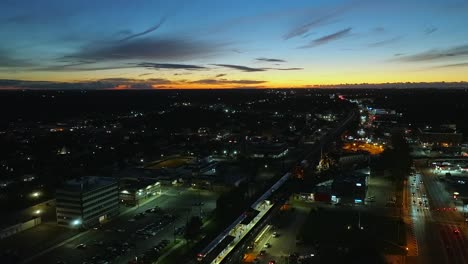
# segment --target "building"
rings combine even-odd
[[[337,175],[334,179],[331,187],[332,197],[332,201],[340,202],[346,204],[364,204],[368,183],[368,174],[357,171],[352,172],[348,172]]]
[[[160,193],[161,191],[161,184],[159,181],[147,179],[135,179],[133,180],[127,179],[121,181],[121,186],[119,194],[119,198],[120,202],[128,206],[134,206],[138,205],[147,199]]]
[[[62,187],[56,191],[56,206],[57,224],[72,227],[89,227],[103,222],[119,214],[119,201],[118,182],[113,178],[89,176],[90,177],[84,177],[74,180],[67,181]]]
[[[23,231],[31,228],[40,224],[41,224],[41,217],[32,217],[34,218],[28,220],[20,221],[17,223],[9,226],[1,227],[0,234],[0,239],[3,239]]]
[[[275,159],[283,157],[287,155],[288,151],[288,146],[287,144],[283,142],[279,142],[275,143],[262,141],[263,142],[251,142],[251,143],[247,145],[247,152],[249,157],[252,158],[270,158]]]
[[[455,125],[442,125],[437,128],[433,128],[429,126],[419,130],[419,140],[425,145],[434,145],[444,147],[449,147],[456,146],[462,143],[463,138],[463,134],[458,132]]]

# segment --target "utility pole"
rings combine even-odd
[[[358,229],[361,230],[361,223],[360,210],[358,213]]]

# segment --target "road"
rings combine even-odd
[[[425,166],[426,160],[421,160],[416,164],[421,176],[410,176],[408,183],[408,189],[411,194],[412,199],[408,199],[409,207],[408,214],[412,221],[415,237],[418,247],[418,258],[408,258],[408,263],[468,263],[468,244],[467,240],[468,230],[465,224],[464,218],[460,211],[457,207],[451,194],[447,191],[444,183],[440,182],[430,169]],[[425,207],[419,205],[419,198],[424,199],[426,193],[429,206],[428,210],[421,209]],[[456,230],[460,230],[458,234]]]
[[[112,263],[127,263],[164,239],[173,240],[175,228],[184,226],[190,217],[202,215],[214,209],[216,205],[216,194],[205,190],[184,189],[180,188],[167,187],[160,196],[129,213],[122,215],[118,218],[106,224],[99,230],[91,230],[83,235],[56,248],[44,255],[35,259],[30,263],[55,263],[60,260],[70,264],[78,263],[82,263],[89,260],[93,256],[103,255],[107,247],[115,243],[121,243],[125,242],[134,243],[135,247],[131,248],[124,256],[117,257]],[[135,231],[145,226],[161,219],[161,214],[148,213],[143,219],[131,220],[138,213],[143,212],[158,205],[164,211],[178,216],[175,222],[165,226],[155,235],[146,239],[136,236]],[[87,249],[75,249],[78,244],[87,244]],[[203,204],[199,206],[193,205],[199,202]]]

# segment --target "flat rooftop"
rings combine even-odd
[[[64,184],[59,190],[73,191],[77,191],[88,192],[93,190],[96,189],[116,183],[117,181],[116,179],[109,177],[90,176],[86,176],[84,177],[79,178],[72,180],[70,180],[64,183]]]

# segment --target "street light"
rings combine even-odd
[[[39,210],[34,211],[34,214],[37,215],[41,214],[42,211],[38,209]]]
[[[34,198],[38,198],[41,194],[40,192],[34,192],[30,195]]]
[[[71,224],[73,225],[71,226],[77,226],[81,224],[81,220],[80,219],[76,219],[74,220],[73,220]]]

